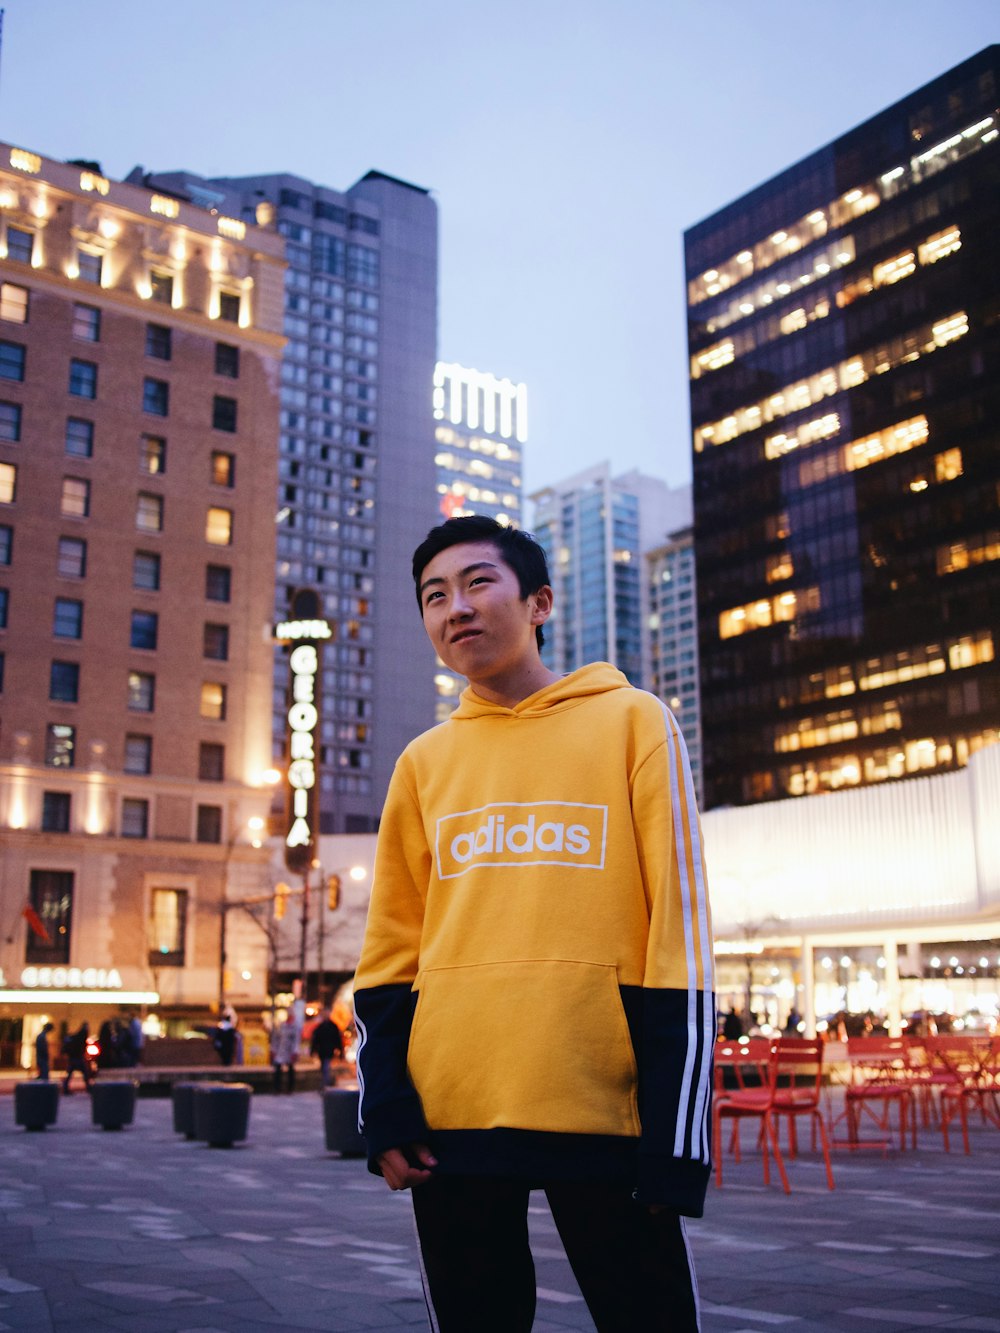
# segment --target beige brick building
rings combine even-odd
[[[262,830],[270,804],[271,646],[284,242],[277,234],[135,185],[107,180],[93,164],[64,164],[0,144],[0,888],[0,1063],[18,1059],[45,1014],[70,1026],[144,1003],[180,1024],[217,1001],[222,983],[251,1003],[265,994],[263,951],[248,939],[222,976],[222,900],[270,890]],[[49,941],[30,926],[24,910],[35,911]]]

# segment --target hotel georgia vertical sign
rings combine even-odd
[[[333,627],[322,617],[319,597],[312,589],[301,589],[293,595],[290,618],[275,626],[275,639],[288,647],[289,685],[286,718],[288,764],[288,816],[285,837],[285,860],[288,868],[297,873],[307,873],[314,858],[319,831],[318,768],[320,676],[323,643],[333,638]]]

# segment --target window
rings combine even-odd
[[[89,305],[76,303],[73,308],[72,336],[78,339],[91,342],[98,342],[100,338],[101,314],[100,310]]]
[[[221,744],[210,742],[201,742],[199,748],[199,755],[198,774],[199,780],[220,782],[224,780],[224,761],[225,747]]]
[[[71,797],[69,793],[45,791],[42,798],[41,830],[47,832],[68,833],[70,828]]]
[[[78,254],[78,276],[80,280],[101,286],[103,270],[103,256],[99,253],[81,250]]]
[[[90,482],[84,479],[71,477],[63,477],[62,486],[60,512],[65,516],[84,518],[89,516]]]
[[[57,566],[57,573],[60,577],[77,578],[83,578],[86,573],[86,542],[80,539],[64,537],[60,537],[58,543]]]
[[[153,591],[159,590],[160,584],[160,556],[156,553],[141,551],[135,551],[133,559],[133,587]]]
[[[219,545],[230,545],[232,541],[232,511],[224,508],[210,507],[207,513],[205,536],[209,543]]]
[[[150,944],[149,957],[150,966],[184,966],[188,894],[186,890],[154,888],[151,897],[151,915],[149,933]]]
[[[28,310],[29,294],[28,289],[11,283],[1,283],[0,288],[0,319],[15,323],[24,324],[28,322]]]
[[[235,379],[239,377],[239,347],[221,343],[217,343],[215,347],[215,374]]]
[[[152,738],[145,734],[126,734],[123,766],[124,772],[134,775],[148,775],[151,771]]]
[[[121,837],[126,838],[146,838],[148,834],[149,803],[147,799],[135,798],[124,798],[122,802],[121,829]]]
[[[142,408],[145,412],[164,417],[169,414],[169,386],[167,382],[148,377],[144,379]]]
[[[0,378],[21,382],[24,380],[25,362],[25,349],[23,345],[5,341],[0,341]]]
[[[57,598],[54,605],[53,628],[54,637],[79,640],[82,636],[83,601],[72,599]]]
[[[156,695],[156,677],[145,671],[129,671],[128,676],[128,703],[129,711],[133,713],[152,713]]]
[[[9,590],[5,588],[0,588],[0,629],[6,629],[8,624],[9,604]]]
[[[70,959],[70,944],[74,875],[66,871],[31,870],[29,893],[31,905],[41,921],[48,936],[47,941],[30,929],[26,933],[26,962],[30,964],[68,964]]]
[[[203,646],[203,656],[207,659],[228,661],[229,633],[228,625],[223,624],[205,623],[204,627]]]
[[[163,530],[163,498],[155,494],[140,492],[137,498],[136,525],[139,530],[150,532],[158,532]]]
[[[17,469],[16,465],[5,463],[0,463],[0,503],[14,503],[16,495]]]
[[[6,237],[7,241],[7,258],[14,261],[30,265],[32,260],[34,240],[34,234],[29,231],[8,225]]]
[[[171,341],[171,331],[168,327],[155,324],[147,324],[146,333],[145,352],[147,356],[168,361],[171,359],[172,346]]]
[[[229,322],[238,323],[240,316],[240,298],[238,294],[223,292],[219,293],[219,319]]]
[[[65,451],[68,456],[91,458],[93,452],[94,424],[88,420],[73,417],[69,417],[66,424],[65,437]]]
[[[214,720],[225,720],[226,712],[226,688],[224,684],[216,682],[206,682],[201,685],[200,716],[205,719]]]
[[[45,765],[53,767],[73,767],[75,763],[75,727],[60,723],[47,724],[45,743]]]
[[[229,453],[213,451],[211,457],[211,479],[213,484],[229,488],[233,488],[235,481],[235,456]]]
[[[74,662],[52,661],[50,671],[50,688],[49,699],[55,701],[73,703],[78,702],[79,690],[79,664]]]
[[[94,363],[73,358],[70,362],[69,387],[69,394],[91,400],[97,397],[97,367]]]
[[[144,434],[140,438],[140,470],[150,475],[162,475],[166,469],[167,444],[164,438]]]
[[[211,843],[220,843],[222,839],[222,807],[213,805],[197,805],[197,827],[196,838],[198,842]]]
[[[168,305],[173,305],[173,291],[174,279],[170,274],[158,273],[154,271],[150,276],[150,294],[152,300]]]
[[[209,564],[206,568],[206,575],[205,596],[207,600],[228,603],[231,599],[231,568],[224,566]]]
[[[131,614],[130,643],[131,648],[147,650],[155,650],[157,646],[158,628],[158,617],[156,613],[134,609]]]
[[[21,436],[21,407],[17,404],[0,402],[0,439],[15,442],[19,441]]]
[[[0,525],[0,565],[6,566],[11,564],[12,557],[13,529],[6,525]]]
[[[231,433],[235,432],[237,428],[237,400],[226,396],[215,395],[213,399],[213,409],[212,422],[213,428]]]

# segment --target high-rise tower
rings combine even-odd
[[[705,785],[708,807],[828,791],[954,768],[1000,735],[998,460],[1000,453],[1000,269],[995,258],[1000,206],[1000,48],[993,45],[687,231],[686,250]]]
[[[274,503],[278,530],[274,619],[283,621],[297,589],[315,588],[335,637],[324,649],[320,695],[319,798],[323,833],[374,831],[395,759],[408,741],[434,721],[433,658],[416,612],[409,575],[410,554],[435,520],[434,438],[429,393],[436,357],[437,289],[437,207],[426,190],[373,170],[344,192],[287,173],[207,180],[183,171],[139,177],[283,234],[286,240],[285,331],[288,339],[281,371],[280,480]],[[275,757],[285,759],[287,656],[277,651],[273,711]]]

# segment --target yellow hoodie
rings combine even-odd
[[[599,662],[572,673],[510,708],[489,704],[468,688],[452,718],[411,742],[397,763],[382,819],[367,932],[355,984],[361,1112],[372,1159],[388,1148],[428,1141],[444,1172],[629,1181],[642,1199],[700,1216],[709,1170],[711,1059],[715,1036],[711,931],[697,813],[684,743],[675,719],[657,698],[635,688],[612,666]]]

